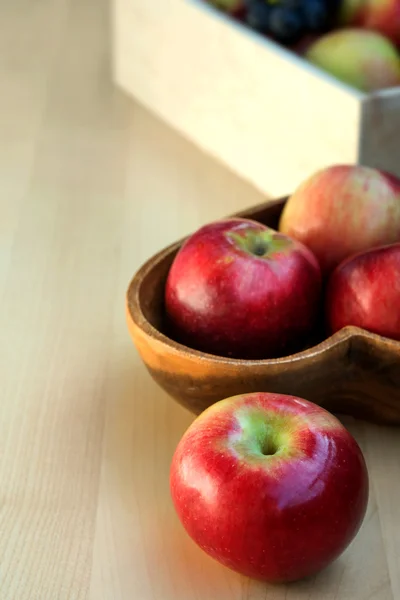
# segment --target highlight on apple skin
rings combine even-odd
[[[253,393],[224,400],[213,405],[198,417],[184,434],[173,457],[170,474],[170,489],[176,512],[187,533],[204,551],[224,565],[244,575],[270,582],[283,582],[297,580],[313,574],[327,566],[342,553],[358,532],[366,511],[368,496],[368,475],[364,459],[358,444],[336,417],[320,407],[301,398],[268,393]]]
[[[323,274],[327,275],[340,263],[349,256],[376,247],[397,242],[400,238],[400,180],[394,176],[379,170],[359,165],[334,165],[318,171],[302,183],[288,200],[280,219],[279,230],[285,234],[298,240],[310,248],[319,261]]]
[[[321,294],[321,273],[317,260],[310,250],[302,244],[255,221],[234,218],[213,222],[201,228],[190,237],[182,247],[175,258],[168,275],[165,292],[165,304],[168,327],[171,337],[189,347],[216,355],[246,359],[275,358],[302,349],[312,333],[318,316]]]
[[[329,330],[333,333],[348,325],[356,326],[385,337],[400,341],[400,243],[376,248],[367,252],[351,257],[339,265],[332,274],[327,288],[326,301],[326,313]]]
[[[310,62],[328,72],[345,83],[365,92],[369,92],[394,87],[400,85],[400,59],[396,48],[391,41],[379,33],[365,29],[349,28],[334,31],[322,36],[307,49],[305,56]]]

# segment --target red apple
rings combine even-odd
[[[214,354],[244,358],[275,357],[300,345],[311,331],[315,322],[320,295],[321,280],[320,271],[317,261],[310,251],[301,244],[255,221],[235,218],[211,223],[201,228],[183,245],[172,264],[166,284],[165,301],[167,317],[173,337],[190,347]]]
[[[400,0],[343,0],[341,11],[341,18],[340,20],[342,25],[358,26],[377,31],[381,33],[398,45],[400,42]]]
[[[311,249],[319,261],[323,272],[328,273],[348,256],[379,246],[400,241],[400,181],[396,177],[375,169],[354,165],[336,165],[320,170],[302,183],[288,201],[283,211],[279,226],[280,231],[300,241]]]
[[[296,397],[265,393],[254,393],[224,400],[213,405],[197,418],[189,428],[178,445],[172,461],[170,480],[172,499],[178,515],[189,536],[213,558],[244,575],[273,582],[296,580],[317,572],[339,556],[358,532],[366,510],[368,494],[368,475],[361,451],[355,440],[335,417],[317,405]]]
[[[327,292],[327,316],[330,329],[335,332],[348,325],[353,325],[392,339],[400,340],[400,243],[375,249],[349,258],[336,268],[329,281]]]

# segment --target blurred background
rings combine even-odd
[[[400,588],[396,577],[400,543],[393,533],[391,516],[399,509],[391,501],[400,491],[396,433],[369,427],[367,439],[364,423],[351,425],[365,451],[374,444],[370,467],[377,483],[372,495],[368,524],[351,560],[313,580],[269,594],[263,585],[222,569],[194,546],[181,529],[172,508],[168,486],[170,457],[193,416],[168,398],[150,378],[133,347],[125,323],[125,291],[136,269],[151,255],[206,222],[264,201],[271,191],[255,187],[174,130],[114,84],[112,69],[117,18],[109,0],[0,0],[0,396],[0,598],[6,600],[197,600],[282,599],[318,597],[349,599],[370,597],[389,600]],[[137,42],[149,47],[146,36],[148,0],[132,3],[120,0],[130,27],[133,46],[126,45],[125,64],[139,65],[149,76],[149,92],[155,98],[157,77],[152,66],[134,52]],[[163,27],[178,17],[176,1],[165,0],[156,4],[159,16],[152,24],[151,43],[160,56],[173,46]],[[235,160],[247,157],[247,146],[236,148]],[[207,131],[223,132],[215,119],[207,124]],[[127,17],[133,4],[137,8],[132,22]],[[138,83],[139,70],[131,72],[132,82]],[[394,550],[388,562],[384,548]],[[179,85],[173,89],[176,98],[181,97]],[[373,544],[374,552],[362,551]]]

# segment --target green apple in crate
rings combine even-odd
[[[393,87],[400,85],[400,58],[396,48],[389,39],[376,32],[355,28],[350,28],[331,32],[318,39],[307,49],[305,56],[309,61],[330,73],[342,81],[355,87],[362,91],[368,92]]]
[[[172,498],[178,515],[186,531],[203,550],[226,566],[247,576],[272,582],[290,581],[314,574],[339,556],[358,532],[366,510],[368,495],[368,474],[362,453],[353,437],[335,417],[320,407],[300,398],[268,393],[254,393],[220,401],[201,414],[191,425],[178,445],[172,461],[170,482]]]

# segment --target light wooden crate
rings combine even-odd
[[[158,2],[147,0],[113,0],[113,69],[116,83],[204,150],[217,158],[261,190],[273,195],[281,195],[292,191],[305,176],[319,168],[336,162],[357,163],[383,168],[400,175],[400,87],[373,94],[364,94],[339,82],[301,58],[230,19],[199,0],[165,0]]]

